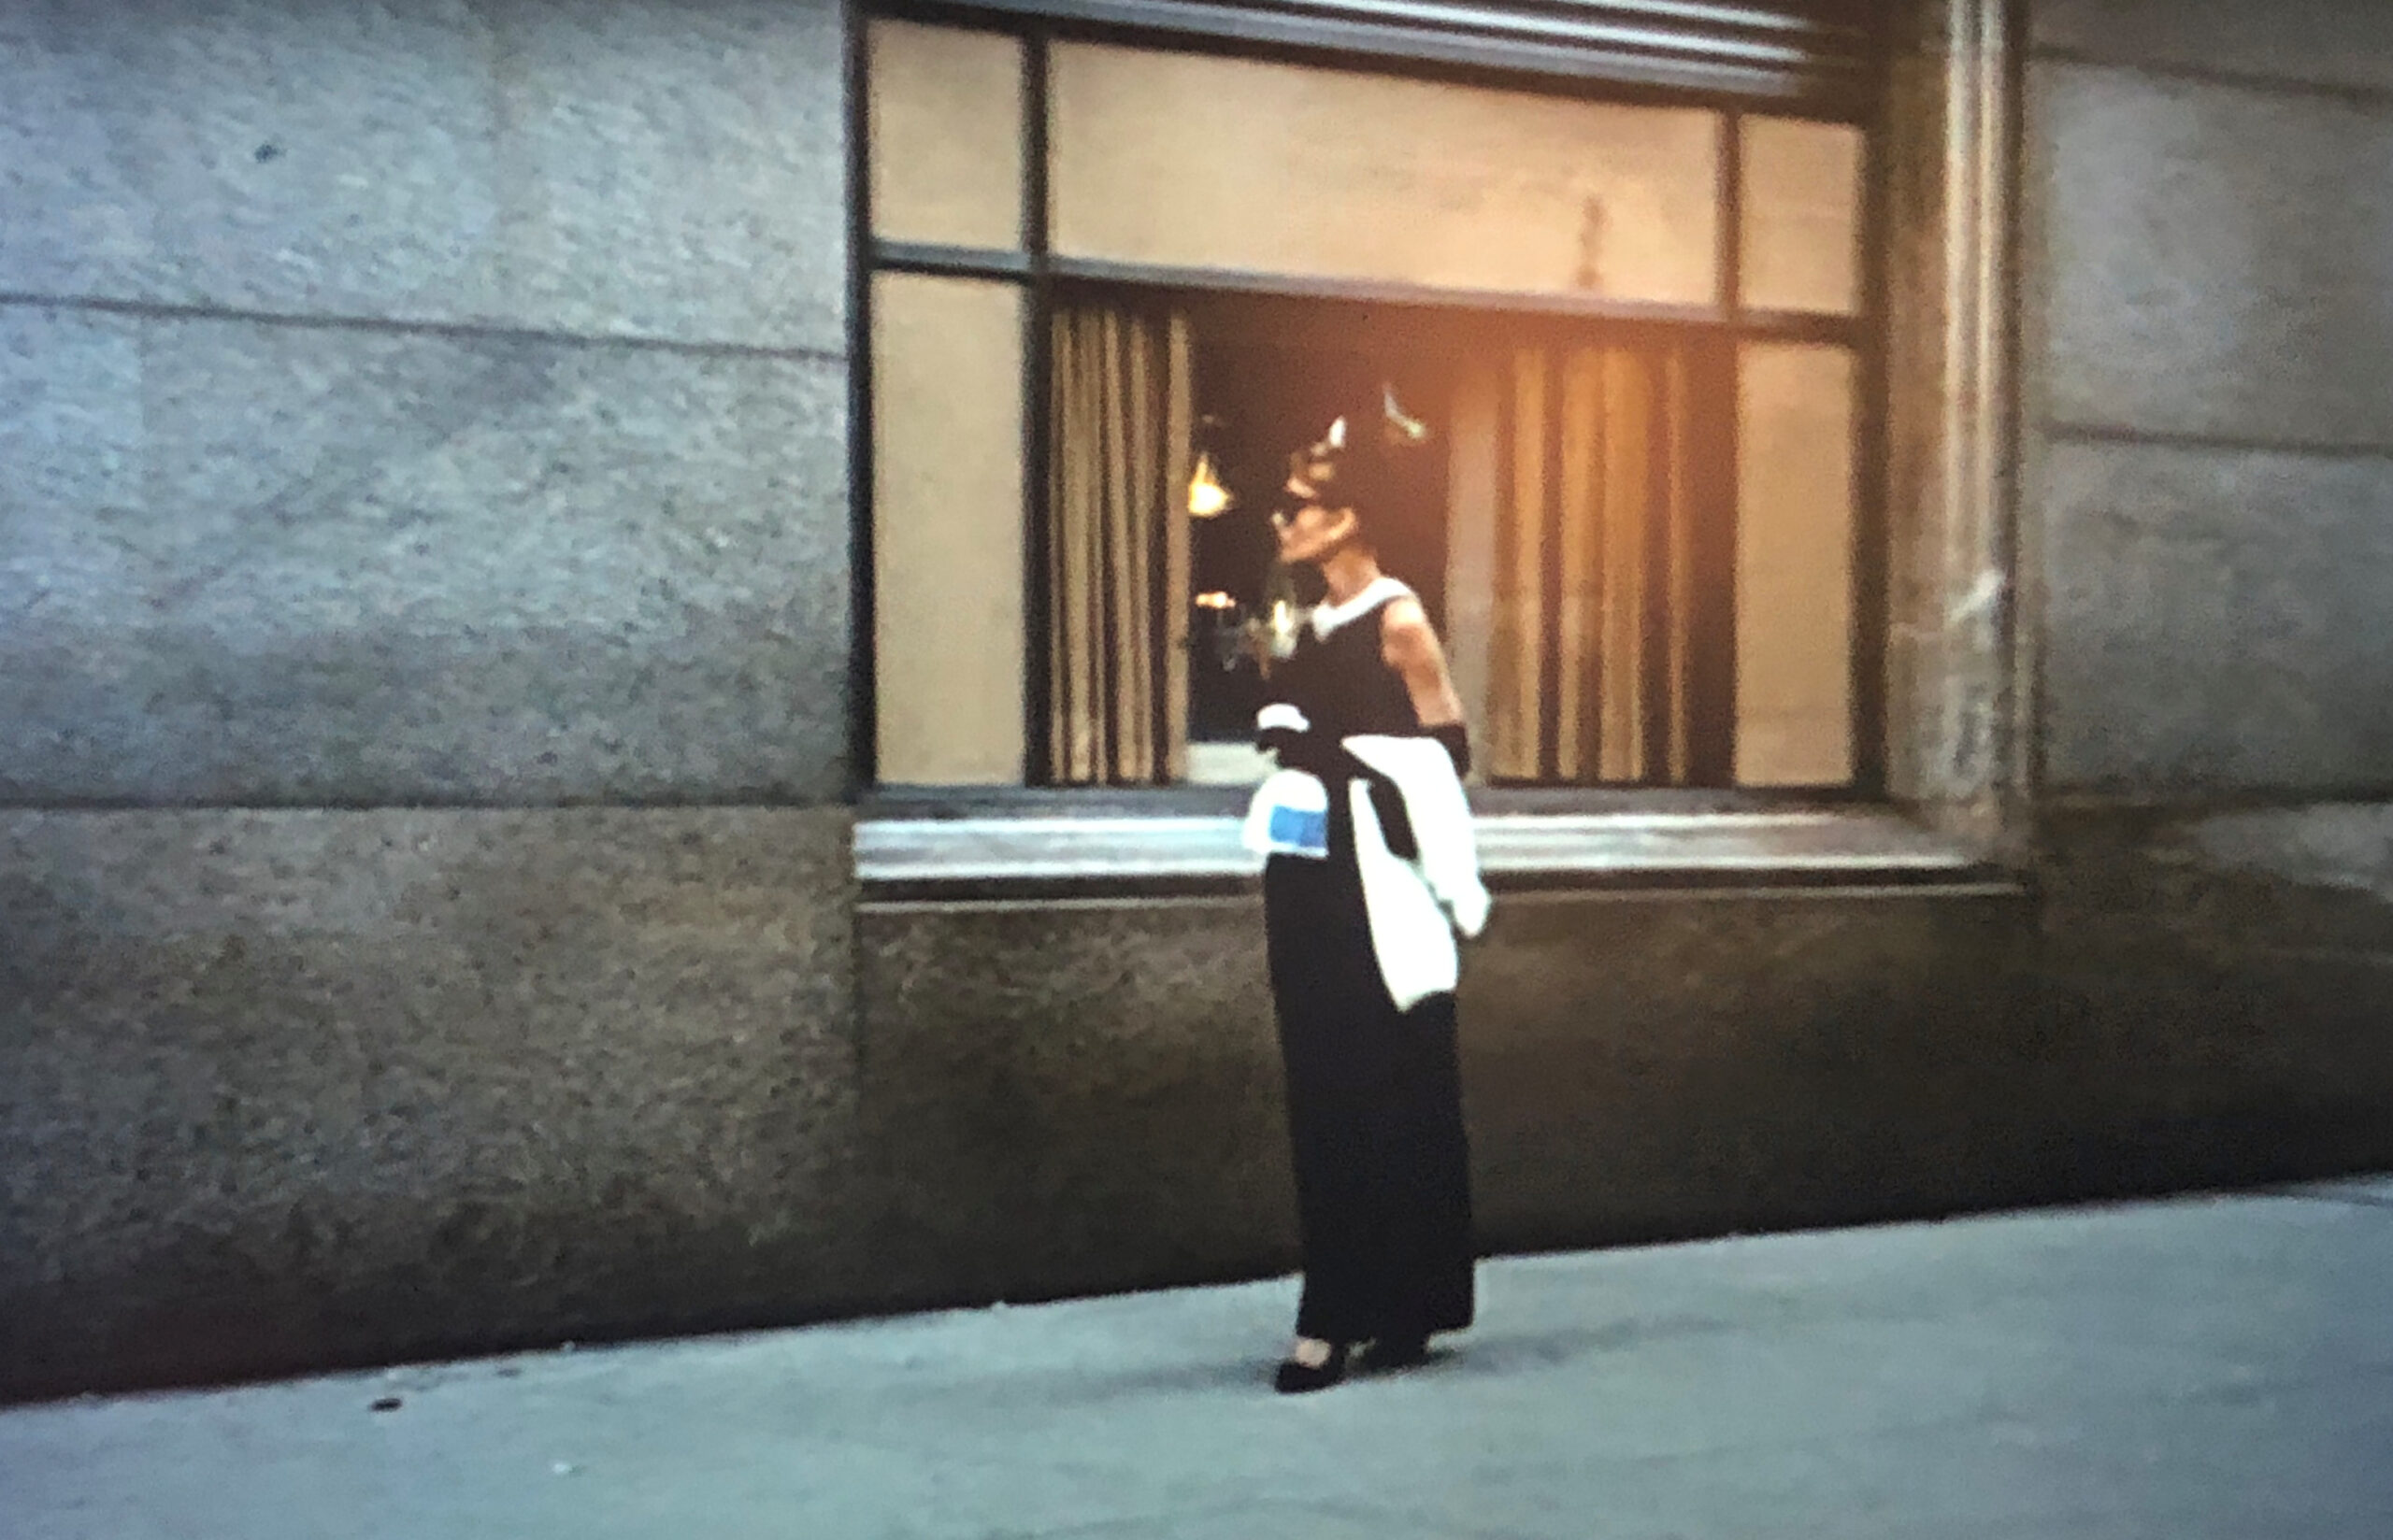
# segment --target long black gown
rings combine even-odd
[[[1398,1012],[1375,961],[1358,874],[1348,785],[1332,784],[1327,860],[1273,855],[1264,876],[1269,968],[1277,1009],[1304,1260],[1297,1334],[1336,1343],[1400,1338],[1465,1328],[1473,1316],[1473,1247],[1454,995],[1440,992]],[[1270,693],[1302,710],[1316,733],[1419,734],[1423,730],[1402,680],[1381,655],[1385,600],[1319,638],[1306,626],[1293,656],[1274,668]]]

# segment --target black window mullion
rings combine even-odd
[[[1655,406],[1648,414],[1642,589],[1645,602],[1641,606],[1642,736],[1645,753],[1642,785],[1671,784],[1670,747],[1675,711],[1679,710],[1669,649],[1675,618],[1669,581],[1677,535],[1672,481],[1674,471],[1669,451],[1680,403],[1669,390],[1671,349],[1643,349],[1638,355]]]
[[[1691,421],[1690,493],[1692,582],[1698,611],[1691,623],[1689,777],[1696,785],[1727,787],[1734,783],[1737,663],[1736,648],[1737,602],[1736,584],[1738,411],[1738,344],[1732,335],[1715,334],[1699,339],[1689,350],[1691,397],[1727,403],[1727,408]]]
[[[1716,390],[1703,394],[1726,405],[1710,429],[1717,446],[1708,459],[1713,470],[1697,504],[1697,592],[1714,596],[1694,629],[1696,693],[1701,704],[1691,743],[1690,766],[1702,766],[1698,784],[1726,787],[1734,785],[1738,692],[1736,563],[1739,520],[1742,339],[1746,332],[1742,270],[1745,191],[1742,113],[1725,113],[1720,144],[1719,214],[1720,303],[1731,324],[1728,334],[1702,352],[1711,354]]]
[[[1587,497],[1593,512],[1587,545],[1587,569],[1580,575],[1583,609],[1580,631],[1583,641],[1592,641],[1592,663],[1583,646],[1569,685],[1579,697],[1583,764],[1582,778],[1588,784],[1602,784],[1609,663],[1606,649],[1610,591],[1610,529],[1616,513],[1610,502],[1613,415],[1609,392],[1612,345],[1608,342],[1598,349],[1592,406],[1594,421],[1586,426],[1595,449],[1588,467]],[[1556,485],[1557,529],[1567,526],[1569,512]],[[1557,414],[1557,457],[1560,452],[1561,424]],[[1562,575],[1566,588],[1570,575]]]
[[[1540,546],[1545,557],[1540,577],[1545,622],[1540,641],[1540,777],[1552,782],[1560,778],[1559,739],[1560,692],[1570,680],[1567,660],[1561,656],[1562,536],[1564,519],[1562,490],[1562,412],[1565,349],[1557,346],[1539,349],[1543,378],[1540,451],[1543,462],[1540,506],[1535,513],[1543,533]]]
[[[1741,321],[1743,309],[1742,284],[1744,177],[1742,148],[1743,116],[1731,110],[1722,116],[1717,178],[1717,289],[1719,307],[1733,324]]]
[[[851,788],[859,794],[878,782],[878,733],[876,587],[873,561],[873,433],[871,321],[872,239],[869,189],[867,15],[852,9],[847,14],[842,36],[846,144],[848,271],[846,342],[850,359],[848,457],[852,606],[851,609],[848,729]]]
[[[1053,282],[1048,261],[1049,192],[1048,33],[1035,25],[1024,35],[1024,110],[1020,132],[1023,171],[1022,244],[1027,266],[1023,312],[1023,487],[1025,602],[1025,772],[1031,784],[1051,784],[1057,774],[1053,749],[1053,486],[1052,479]]]
[[[1518,595],[1508,591],[1518,566],[1518,520],[1505,517],[1505,510],[1516,508],[1520,490],[1517,461],[1520,418],[1518,396],[1518,368],[1512,347],[1508,344],[1494,363],[1497,383],[1496,394],[1496,517],[1494,567],[1491,577],[1491,615],[1497,612],[1509,597],[1517,606]],[[1493,723],[1489,728],[1490,742],[1480,749],[1480,758],[1492,765],[1495,759]],[[1521,636],[1517,608],[1510,618],[1512,635],[1525,644],[1531,639]],[[1491,645],[1491,681],[1494,658]]]
[[[1888,150],[1894,125],[1884,114],[1863,139],[1863,195],[1857,232],[1861,331],[1855,353],[1853,429],[1854,500],[1852,677],[1853,785],[1867,794],[1882,794],[1887,787],[1887,642],[1891,584],[1886,462],[1886,394],[1889,301],[1884,256],[1891,243],[1880,237],[1886,227],[1892,157]]]

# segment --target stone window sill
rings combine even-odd
[[[1582,812],[1479,809],[1476,825],[1483,872],[1496,891],[1722,887],[1753,888],[1924,886],[2016,891],[2016,879],[1975,852],[1884,806],[1739,807],[1629,806]],[[866,901],[1132,897],[1245,891],[1253,887],[1262,863],[1239,846],[1237,816],[1226,809],[1062,808],[1053,806],[935,807],[886,802],[866,806],[855,830],[855,865]]]

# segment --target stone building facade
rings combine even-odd
[[[1291,1264],[1293,1222],[1254,890],[1218,859],[1225,816],[1172,822],[1082,807],[1033,840],[1012,806],[924,806],[869,785],[868,523],[857,518],[855,17],[823,0],[408,0],[345,9],[279,0],[0,0],[0,1396],[32,1395],[1255,1275]],[[1490,836],[1498,911],[1467,966],[1465,1073],[1487,1248],[1584,1246],[2286,1178],[2393,1162],[2393,316],[2385,162],[2393,139],[2393,14],[2371,0],[1906,0],[1889,68],[1884,794],[1749,818],[1626,800]]]

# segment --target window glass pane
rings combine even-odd
[[[877,19],[868,23],[868,146],[873,234],[891,239],[1013,249],[1020,246],[1022,215],[1023,64],[1021,41],[1010,36]]]
[[[1686,464],[1695,406],[1685,356],[1673,347],[1586,335],[1558,346],[1519,348],[1492,382],[1466,375],[1456,390],[1449,603],[1454,615],[1484,613],[1483,639],[1455,643],[1456,686],[1483,699],[1483,766],[1490,780],[1583,785],[1684,783],[1690,779],[1697,699],[1691,667],[1697,614],[1693,548],[1700,508]]]
[[[1023,295],[1013,285],[970,279],[880,273],[872,291],[873,523],[879,777],[889,783],[1004,784],[1024,777]]]
[[[1186,316],[1137,300],[1094,294],[1058,297],[1050,318],[1049,429],[1052,435],[1044,509],[1048,684],[1047,773],[1058,784],[1143,785],[1184,774],[1188,692],[1192,350]]]
[[[1743,122],[1742,302],[1752,308],[1853,315],[1860,307],[1859,238],[1863,150],[1862,131],[1848,125],[1755,117]]]
[[[1706,110],[1619,106],[1256,61],[1069,44],[1051,55],[1053,247],[1061,254],[1130,262],[1526,292],[1578,291],[1634,301],[1708,305],[1715,298],[1718,116]]]
[[[1504,374],[1491,358],[1474,356],[1458,366],[1453,391],[1448,435],[1450,445],[1446,649],[1450,676],[1464,707],[1472,743],[1478,746],[1473,779],[1485,779],[1490,746],[1489,705],[1496,677],[1491,644],[1497,626],[1497,570],[1503,482],[1499,464],[1503,450]]]
[[[1854,499],[1853,428],[1855,361],[1845,349],[1813,345],[1751,344],[1740,358],[1736,609],[1737,703],[1736,779],[1746,786],[1841,785],[1854,775],[1851,739]]]

